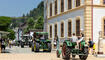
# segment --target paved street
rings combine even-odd
[[[3,50],[4,53],[33,53],[35,52],[31,52],[31,48],[30,48],[26,46],[23,48],[22,49],[19,45],[19,48],[18,46],[14,46],[10,48],[8,46],[5,51]]]
[[[12,47],[10,50],[10,48],[6,48],[6,51],[4,51],[9,53],[6,53],[0,54],[0,60],[63,60],[61,56],[61,58],[57,58],[56,56],[56,52],[54,51],[50,52],[52,53],[43,52],[45,53],[41,52],[37,53],[31,52],[31,49],[26,46],[25,48],[17,47],[18,46],[14,47],[16,46]],[[91,55],[90,54],[87,60],[94,60],[92,59],[97,60],[105,60],[105,58],[97,58]],[[78,56],[76,56],[76,59],[70,59],[73,60],[80,60]]]

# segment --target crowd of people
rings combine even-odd
[[[75,33],[73,33],[71,39],[70,37],[71,42],[73,42],[77,44],[75,47],[75,48],[79,49],[79,43],[84,40],[84,34],[82,32],[81,34],[78,38]],[[95,54],[95,44],[91,39],[90,37],[88,43],[89,48],[89,52],[90,50],[92,54]],[[54,45],[54,49],[58,49],[59,47],[59,41],[58,36],[54,38],[54,42],[53,43]],[[58,44],[58,45],[57,46],[57,44]],[[80,47],[80,49],[81,49],[81,48]]]

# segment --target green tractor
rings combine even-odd
[[[86,60],[88,56],[88,46],[85,41],[86,40],[81,41],[79,44],[79,48],[76,48],[77,43],[75,42],[71,42],[71,40],[66,40],[63,42],[62,51],[62,58],[66,60],[69,60],[71,55],[72,55],[72,58],[75,58],[76,55],[80,55],[79,56],[81,60]],[[57,56],[58,58],[60,55],[60,53],[58,53]],[[58,51],[59,51],[59,50],[58,49]]]
[[[42,51],[51,52],[51,40],[48,40],[48,33],[46,32],[35,32],[34,35],[35,35],[34,40],[32,46],[32,51],[39,52],[41,48],[42,49],[44,50]]]

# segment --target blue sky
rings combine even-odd
[[[34,8],[38,7],[36,6],[43,0],[0,0],[0,16],[7,16],[14,17],[18,17],[23,15],[23,13],[26,14],[27,13]]]

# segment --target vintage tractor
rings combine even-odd
[[[86,40],[81,41],[79,44],[79,48],[76,48],[77,43],[75,42],[71,42],[71,40],[66,40],[63,42],[62,51],[62,58],[66,60],[69,60],[71,55],[72,55],[72,56],[74,59],[76,55],[80,55],[79,56],[81,60],[86,60],[88,56],[88,46],[85,41]],[[57,54],[59,55],[60,53]],[[58,51],[59,51],[59,50],[58,49]],[[59,57],[59,56],[58,56],[58,57]]]
[[[32,44],[32,51],[39,52],[41,48],[42,49],[44,50],[42,51],[51,52],[51,42],[52,41],[48,40],[48,33],[46,32],[37,32],[35,33],[36,37],[34,37],[34,40]]]

